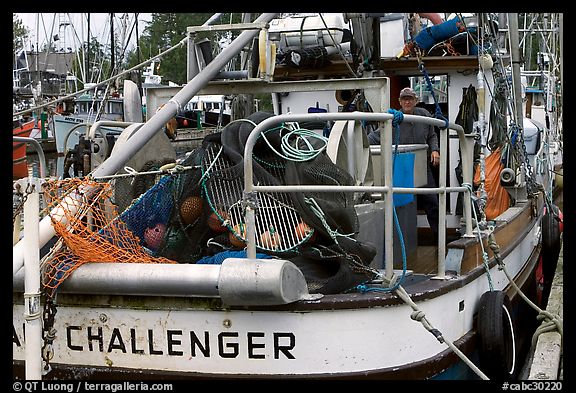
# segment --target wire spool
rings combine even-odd
[[[372,158],[370,150],[370,145],[366,134],[359,123],[352,121],[336,121],[331,130],[326,149],[326,153],[333,163],[345,170],[353,177],[357,185],[374,185],[374,180]]]

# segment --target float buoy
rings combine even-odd
[[[514,374],[516,367],[516,354],[515,331],[510,300],[504,291],[490,291],[483,294],[480,299],[477,318],[477,323],[478,345],[480,361],[480,368],[490,379],[499,380],[511,379]]]

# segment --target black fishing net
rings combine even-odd
[[[181,263],[194,263],[206,254],[206,243],[213,235],[206,224],[210,215],[211,211],[202,194],[201,182],[202,176],[201,164],[205,151],[203,145],[192,151],[179,165],[186,167],[192,168],[175,174],[173,198],[175,207],[172,212],[170,224],[166,234],[165,246],[159,251],[160,255],[177,261]]]
[[[462,100],[459,107],[459,111],[456,118],[455,123],[460,125],[464,130],[465,135],[473,132],[475,123],[478,121],[478,116],[477,95],[475,87],[470,84],[467,88],[463,88]],[[459,161],[455,170],[456,178],[461,186],[463,182],[462,161],[461,151],[459,148]],[[463,210],[463,194],[459,193],[457,199],[456,210],[456,214],[462,214]],[[473,161],[476,162],[479,160],[480,150],[480,146],[478,143],[474,143]]]
[[[294,204],[302,214],[305,221],[311,225],[324,236],[330,238],[335,236],[348,235],[354,236],[358,232],[359,226],[357,216],[353,204],[353,193],[337,191],[329,192],[315,192],[293,193],[291,195]],[[304,185],[309,184],[339,186],[346,186],[355,185],[354,180],[349,173],[334,164],[326,154],[321,154],[309,161],[295,163],[290,161],[286,165],[286,183],[292,185]]]
[[[191,152],[179,165],[181,169],[164,176],[171,177],[169,193],[160,204],[166,208],[163,230],[164,238],[152,252],[154,256],[160,256],[182,263],[217,263],[232,253],[237,253],[246,249],[245,204],[249,201],[254,205],[256,248],[259,257],[278,257],[293,261],[303,271],[311,293],[337,293],[348,290],[375,277],[376,271],[368,267],[376,253],[374,247],[356,241],[359,224],[353,203],[353,194],[340,191],[295,193],[283,192],[257,192],[244,198],[244,150],[247,138],[257,124],[273,115],[258,111],[246,119],[228,124],[221,132],[210,134],[203,139],[202,145]],[[326,185],[341,186],[354,184],[353,177],[333,163],[323,151],[311,159],[294,161],[281,154],[284,144],[297,148],[306,138],[289,133],[294,129],[285,124],[264,131],[253,147],[253,180],[255,185]],[[153,196],[148,190],[138,198],[141,202]]]

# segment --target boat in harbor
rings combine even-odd
[[[102,91],[95,92],[91,91],[74,98],[72,103],[70,112],[53,115],[54,127],[54,136],[56,144],[57,153],[60,155],[65,155],[67,150],[71,150],[78,145],[80,135],[87,132],[96,119],[101,120],[120,121],[124,121],[123,110],[124,106],[122,97],[109,97],[105,98]],[[120,134],[123,129],[119,128],[104,127],[104,131],[109,131],[113,133]],[[88,124],[83,127],[75,127],[81,124]]]
[[[22,178],[28,176],[28,169],[26,155],[26,142],[13,141],[13,179]],[[36,119],[30,118],[24,121],[20,120],[13,121],[13,137],[22,137],[26,138],[30,137],[32,131],[36,125]]]
[[[195,96],[186,106],[183,111],[176,114],[175,118],[179,128],[194,128],[201,129],[207,127],[216,127],[220,128],[227,125],[231,120],[231,100],[223,95],[206,95],[202,96]]]
[[[542,74],[549,101],[544,110],[549,124],[527,122],[520,84],[517,14],[453,15],[438,19],[427,14],[342,14],[342,19],[315,14],[262,14],[250,24],[226,25],[243,31],[205,67],[199,67],[186,85],[147,90],[148,120],[125,126],[108,155],[85,177],[46,181],[38,198],[27,196],[26,204],[43,197],[48,207],[38,225],[37,239],[24,236],[13,248],[13,377],[17,379],[392,379],[396,380],[459,379],[517,380],[547,298],[562,241],[562,213],[551,199],[556,165],[551,146],[562,146],[562,101],[552,55]],[[252,95],[271,94],[272,111],[252,110],[243,118],[235,118],[220,129],[205,136],[200,146],[177,158],[164,129],[167,122],[199,95]],[[437,129],[440,152],[437,187],[427,187],[428,145],[397,143],[401,122],[424,123]],[[433,116],[403,115],[396,101],[404,87],[430,92],[422,103]],[[252,48],[246,80],[217,80],[220,71],[247,46]],[[435,237],[417,203],[418,194],[439,195],[439,233]],[[189,26],[189,59],[195,51],[193,33],[218,26]],[[504,34],[510,34],[511,51],[498,47]],[[368,133],[380,130],[380,144],[370,144]],[[38,244],[38,259],[24,251]],[[558,23],[556,13],[548,21]]]

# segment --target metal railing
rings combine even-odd
[[[421,188],[393,187],[392,148],[392,120],[394,116],[388,113],[340,112],[333,113],[286,114],[271,117],[264,120],[253,129],[246,142],[244,153],[244,157],[252,157],[253,148],[261,132],[285,122],[355,120],[378,121],[381,132],[381,156],[384,182],[382,186],[341,186],[319,185],[293,185],[273,186],[255,185],[253,181],[253,164],[251,159],[244,159],[244,203],[246,207],[245,219],[247,240],[247,258],[256,258],[255,225],[255,199],[252,195],[255,192],[304,192],[308,191],[325,192],[343,191],[354,192],[381,192],[385,197],[385,241],[385,271],[388,278],[393,276],[393,193],[415,194],[430,193],[439,195],[438,261],[437,278],[445,279],[445,243],[446,221],[446,192],[461,192],[465,193],[464,204],[465,236],[472,236],[472,212],[470,195],[472,180],[472,159],[463,128],[457,124],[449,123],[447,130],[445,121],[429,117],[410,115],[404,115],[404,120],[440,127],[440,171],[439,188]],[[462,154],[463,186],[457,187],[446,187],[447,145],[448,129],[456,130]]]
[[[35,149],[38,155],[39,160],[40,172],[40,177],[42,178],[46,177],[46,161],[44,153],[42,147],[38,141],[34,138],[30,137],[21,137],[13,136],[13,142],[22,142],[31,144]]]

